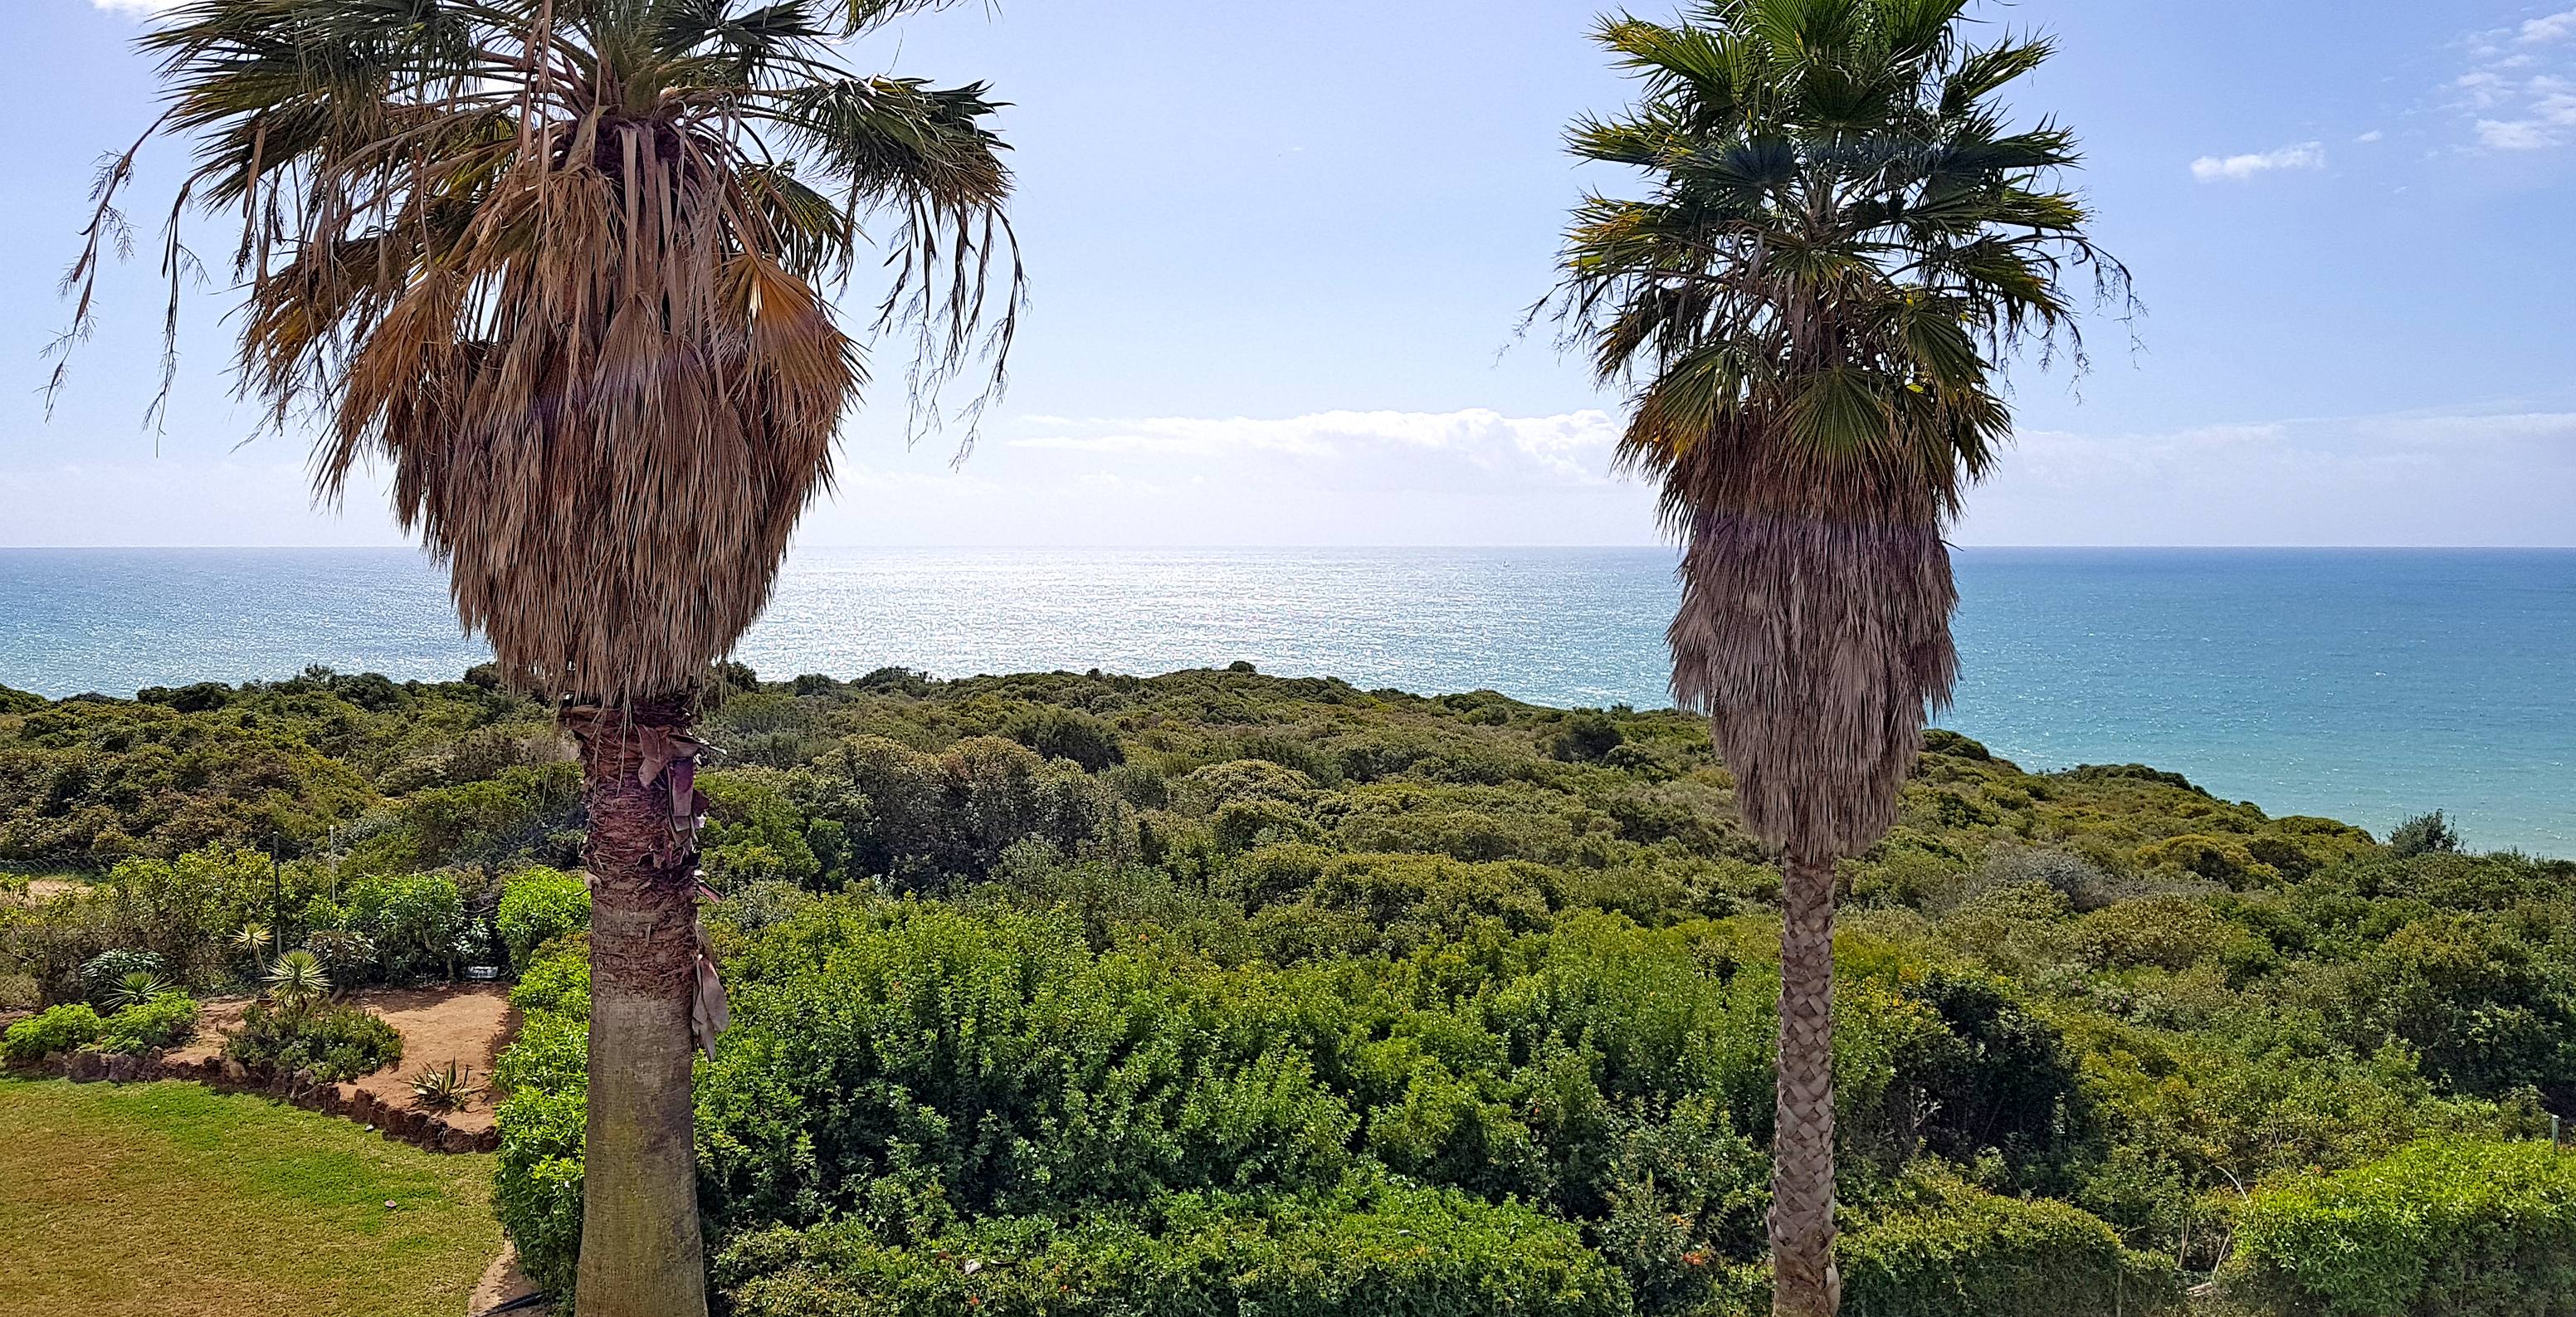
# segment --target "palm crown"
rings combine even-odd
[[[1994,96],[2049,55],[2045,42],[2005,38],[1979,48],[1962,39],[1964,0],[1710,0],[1678,27],[1614,18],[1596,34],[1645,85],[1628,114],[1573,126],[1577,155],[1645,170],[1653,190],[1643,199],[1586,198],[1566,244],[1560,312],[1605,381],[1639,379],[1620,460],[1659,479],[1665,517],[1687,541],[1683,602],[1671,630],[1677,698],[1710,709],[1747,824],[1768,844],[1812,856],[1852,854],[1885,831],[1927,707],[1945,700],[1957,669],[1946,622],[1955,597],[1938,530],[2009,433],[1999,374],[2017,344],[2080,349],[2064,275],[2088,265],[2109,292],[2126,274],[2084,236],[2084,207],[2045,181],[2077,160],[2070,135],[2054,126],[2007,132]]]
[[[728,649],[764,605],[795,516],[828,483],[836,425],[865,378],[859,348],[835,323],[828,296],[868,243],[862,220],[887,217],[894,278],[878,319],[920,335],[914,398],[936,412],[936,385],[977,352],[1007,346],[1020,278],[1001,208],[1009,184],[981,85],[937,91],[914,79],[858,76],[833,61],[831,40],[940,0],[861,0],[833,13],[801,0],[193,0],[146,38],[173,90],[160,129],[194,136],[197,163],[173,210],[169,265],[185,264],[175,227],[190,204],[239,228],[234,267],[248,291],[241,378],[280,420],[315,411],[328,423],[315,457],[318,488],[334,496],[362,458],[389,458],[398,513],[449,566],[460,617],[490,638],[506,673],[537,688],[613,700],[678,688]],[[82,316],[133,152],[112,163],[76,279]]]
[[[2115,282],[2125,276],[2083,236],[2084,207],[2043,180],[2076,161],[2071,135],[2054,125],[2008,132],[1992,97],[2048,57],[2046,42],[2008,39],[1973,48],[1959,40],[1960,0],[1713,0],[1692,24],[1672,28],[1629,18],[1604,21],[1597,37],[1648,84],[1638,105],[1620,119],[1579,121],[1571,144],[1579,157],[1648,170],[1656,189],[1642,201],[1593,196],[1578,211],[1566,251],[1567,309],[1605,381],[1645,374],[1622,458],[1667,480],[1668,517],[1711,494],[1726,502],[1783,494],[1725,478],[1758,450],[1818,476],[1872,474],[1880,496],[1954,512],[1964,484],[1985,471],[2009,424],[1993,378],[1999,358],[2027,335],[2076,346],[2062,274],[2076,262]],[[1712,440],[1736,459],[1694,453]]]

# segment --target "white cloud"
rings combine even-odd
[[[1956,540],[1976,544],[2576,546],[2576,506],[2563,493],[2576,479],[2576,414],[2513,415],[2392,416],[2278,422],[2142,435],[2025,432],[1992,480],[1975,492]]]
[[[2527,21],[2521,27],[2516,40],[2528,44],[2545,44],[2576,36],[2576,8],[2567,11]]]
[[[1035,416],[1024,422],[1050,432],[1005,441],[1006,447],[1105,456],[1142,456],[1242,461],[1284,456],[1325,469],[1357,463],[1379,472],[1443,473],[1442,484],[1461,475],[1516,484],[1602,484],[1619,428],[1608,412],[1589,410],[1547,417],[1513,418],[1480,408],[1448,413],[1330,412],[1277,420],[1242,418],[1165,418],[1077,421]]]
[[[2191,170],[2195,178],[2204,183],[2226,180],[2247,180],[2263,173],[2281,170],[2317,170],[2325,167],[2326,157],[2321,143],[2310,142],[2280,148],[2270,152],[2242,154],[2228,157],[2204,156],[2192,162]]]
[[[2385,135],[2383,131],[2377,130],[2372,130],[2361,135],[2354,139],[2358,143],[2364,144],[2377,142],[2383,139]]]
[[[2501,28],[2471,35],[2464,43],[2475,65],[2451,81],[2443,91],[2443,108],[2459,116],[2473,136],[2477,148],[2489,151],[2531,151],[2558,147],[2576,140],[2576,69],[2576,47],[2565,44],[2576,38],[2576,9],[2526,21],[2517,28]]]
[[[101,10],[140,18],[153,16],[177,7],[184,0],[92,0],[95,7]]]

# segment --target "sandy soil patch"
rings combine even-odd
[[[505,984],[463,984],[418,988],[368,988],[343,995],[386,1020],[402,1035],[405,1055],[398,1066],[341,1086],[344,1093],[362,1090],[387,1105],[417,1107],[409,1080],[423,1069],[442,1069],[452,1063],[483,1081],[519,1027],[519,1015],[508,1003]],[[251,999],[234,998],[205,1001],[196,1040],[169,1054],[172,1060],[195,1061],[218,1055],[223,1032],[237,1024]],[[491,1097],[479,1094],[471,1107],[445,1115],[449,1126],[477,1133],[495,1124]]]

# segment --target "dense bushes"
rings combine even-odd
[[[1115,1307],[1201,1262],[1199,1305],[1333,1310],[1332,1283],[1285,1293],[1250,1288],[1256,1275],[1359,1276],[1434,1306],[1457,1302],[1459,1273],[1369,1262],[1382,1218],[1446,1212],[1466,1241],[1490,1225],[1617,1283],[1610,1307],[1648,1317],[1732,1317],[1761,1305],[1778,877],[1739,826],[1703,720],[1670,711],[1536,709],[1487,690],[1428,698],[1232,669],[1142,677],[1066,672],[941,682],[907,670],[771,684],[729,664],[704,733],[732,756],[700,779],[714,806],[701,842],[737,1025],[700,1072],[700,1187],[726,1288],[782,1312],[902,1304],[954,1314],[1041,1298],[1065,1311]],[[2576,863],[2462,852],[2448,827],[2412,826],[2383,846],[2355,827],[2217,799],[2178,774],[2129,764],[2032,775],[1956,733],[1934,732],[1902,793],[1900,826],[1841,869],[1839,1163],[1854,1311],[2149,1309],[2228,1258],[2246,1195],[2333,1178],[2425,1138],[2460,1147],[2533,1136],[2576,1100]],[[431,975],[509,944],[525,1026],[495,1078],[507,1093],[497,1207],[542,1285],[567,1287],[579,1231],[585,999],[570,769],[545,711],[479,679],[433,687],[322,673],[239,689],[175,688],[145,703],[6,701],[0,771],[0,838],[54,837],[108,880],[40,902],[0,902],[0,982],[58,1003],[89,995],[80,971],[106,953],[154,955],[172,984],[238,983],[254,972],[244,924],[315,952],[337,983]],[[190,756],[251,741],[241,774]],[[1509,1256],[1458,1243],[1497,1277],[1527,1276]]]
[[[2576,1312],[2576,1163],[2544,1143],[2503,1144],[2444,1139],[2411,1145],[2386,1158],[2327,1175],[2301,1177],[2256,1193],[2242,1214],[2229,1288],[2241,1300],[2297,1317],[2557,1317]]]
[[[1095,952],[1075,918],[845,896],[817,901],[760,932],[729,963],[737,1023],[697,1085],[701,1205],[718,1239],[833,1223],[834,1257],[879,1283],[932,1286],[938,1250],[1013,1229],[1057,1240],[1135,1224],[1131,1208],[1198,1196],[1309,1203],[1391,1174],[1484,1204],[1523,1203],[1617,1277],[1618,1310],[1681,1314],[1744,1287],[1743,1265],[1758,1254],[1770,1096],[1771,933],[1757,922],[1702,922],[1649,931],[1616,916],[1573,916],[1544,934],[1492,929],[1472,944],[1427,945],[1400,958],[1218,968],[1152,936]],[[1907,1121],[1851,1120],[1862,1147],[1926,1138],[1925,1109],[1958,1112],[1943,1129],[1981,1129],[2042,1179],[2056,1140],[2081,1139],[2052,1035],[1991,984],[1905,984],[1878,948],[1856,947],[1843,994],[1837,1065],[1853,1108]],[[499,1208],[534,1274],[569,1277],[579,1217],[581,947],[540,955],[514,995],[528,1023],[505,1063]],[[2002,1244],[1969,1242],[1940,1257],[1954,1279],[2027,1262]],[[759,1294],[836,1291],[801,1245],[760,1265],[794,1273]],[[1441,1304],[1489,1301],[1442,1271],[1421,1281]],[[2107,1241],[2114,1289],[2123,1259],[2107,1226],[2066,1207],[2048,1222],[2083,1221]],[[1136,1242],[1138,1277],[1156,1273],[1165,1244]],[[1280,1261],[1328,1277],[1337,1262]]]
[[[178,1046],[194,1035],[199,1011],[198,1003],[182,994],[170,993],[124,1008],[103,1021],[97,1043],[99,1050],[137,1055]]]
[[[717,1259],[713,1273],[741,1317],[814,1317],[861,1312],[899,1317],[972,1312],[981,1317],[1118,1317],[1141,1313],[1205,1314],[1209,1317],[1336,1317],[1391,1313],[1462,1317],[1507,1313],[1555,1317],[1611,1317],[1631,1311],[1621,1280],[1567,1225],[1517,1205],[1491,1205],[1461,1193],[1399,1186],[1380,1177],[1358,1177],[1312,1196],[1173,1195],[1154,1200],[1136,1220],[1065,1226],[1044,1218],[998,1218],[956,1234],[892,1243],[853,1220],[801,1232],[781,1229],[744,1236]]]
[[[1843,1239],[1839,1252],[1845,1288],[1843,1310],[1850,1317],[2092,1317],[2123,1312],[2144,1317],[2183,1309],[2184,1285],[2171,1260],[2125,1249],[2113,1230],[2097,1218],[2059,1202],[2002,1197],[1971,1186],[1936,1163],[1918,1163],[1895,1194],[1859,1229]]]
[[[51,1008],[35,1016],[10,1025],[0,1039],[0,1052],[11,1065],[28,1065],[51,1053],[75,1051],[94,1042],[101,1035],[101,1020],[87,1004],[68,1004]]]
[[[589,925],[590,896],[584,879],[549,868],[537,867],[521,871],[509,878],[496,912],[494,927],[506,946],[512,968],[525,970],[537,948],[550,940]]]
[[[353,1080],[400,1063],[403,1049],[400,1034],[388,1023],[356,1006],[337,1004],[294,1010],[255,1001],[248,1007],[238,1026],[224,1036],[223,1055],[259,1071],[291,1073],[309,1069],[325,1083]]]

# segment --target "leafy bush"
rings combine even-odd
[[[1023,745],[1048,759],[1070,759],[1089,772],[1096,772],[1124,762],[1126,757],[1115,728],[1102,720],[1080,711],[1049,704],[1025,707],[1011,714],[998,729],[1000,735]]]
[[[2258,1191],[2240,1214],[2237,1251],[2226,1280],[2231,1294],[2291,1317],[2557,1317],[2576,1311],[2576,1163],[2544,1144],[2442,1140],[2414,1143],[2379,1161]]]
[[[524,971],[537,948],[563,934],[589,926],[590,895],[584,879],[551,868],[539,867],[523,870],[510,877],[498,907],[494,926],[508,949],[512,968]]]
[[[225,1036],[223,1055],[256,1070],[289,1073],[310,1068],[325,1083],[353,1080],[400,1063],[403,1051],[400,1033],[382,1019],[354,1005],[328,1005],[307,1011],[286,1011],[261,1001],[250,1004],[239,1025]]]
[[[414,974],[451,970],[459,939],[468,929],[462,898],[454,881],[441,874],[365,878],[351,885],[348,896],[351,926],[372,938],[391,972]]]
[[[2397,856],[2406,857],[2431,853],[2457,853],[2461,848],[2461,837],[2449,823],[2443,811],[2437,810],[2427,814],[2409,818],[2391,832],[2387,845]]]
[[[95,1012],[86,1004],[68,1004],[54,1007],[28,1019],[12,1024],[0,1038],[0,1051],[13,1066],[30,1064],[51,1053],[73,1051],[92,1043],[100,1036],[102,1025]]]
[[[905,1317],[960,1313],[1064,1317],[1370,1317],[1383,1313],[1476,1317],[1505,1313],[1550,1317],[1611,1317],[1632,1311],[1624,1283],[1568,1226],[1520,1205],[1491,1205],[1457,1192],[1400,1187],[1384,1179],[1360,1177],[1315,1197],[1262,1198],[1223,1194],[1169,1196],[1151,1203],[1140,1222],[1059,1223],[1044,1218],[998,1219],[974,1230],[891,1244],[855,1219],[801,1232],[778,1230],[745,1236],[717,1259],[713,1273],[742,1317],[811,1317],[860,1311]]]
[[[115,994],[129,976],[139,974],[158,980],[165,974],[163,958],[149,951],[128,948],[106,951],[83,965],[80,976],[87,999],[95,1003],[104,1003]]]
[[[374,940],[362,932],[344,928],[325,928],[317,930],[307,937],[304,949],[318,961],[331,982],[344,985],[356,984],[369,978],[379,965],[379,952]]]
[[[196,1001],[173,992],[120,1010],[102,1023],[97,1046],[103,1051],[138,1055],[177,1046],[194,1035],[200,1008]]]
[[[2073,1206],[2051,1200],[2006,1198],[1977,1189],[1933,1161],[1917,1164],[1877,1216],[1841,1240],[1839,1261],[1845,1285],[1842,1311],[1850,1317],[2095,1317],[2101,1314],[2181,1312],[2185,1299],[2181,1279],[2170,1260],[2125,1249],[2111,1226]]]

